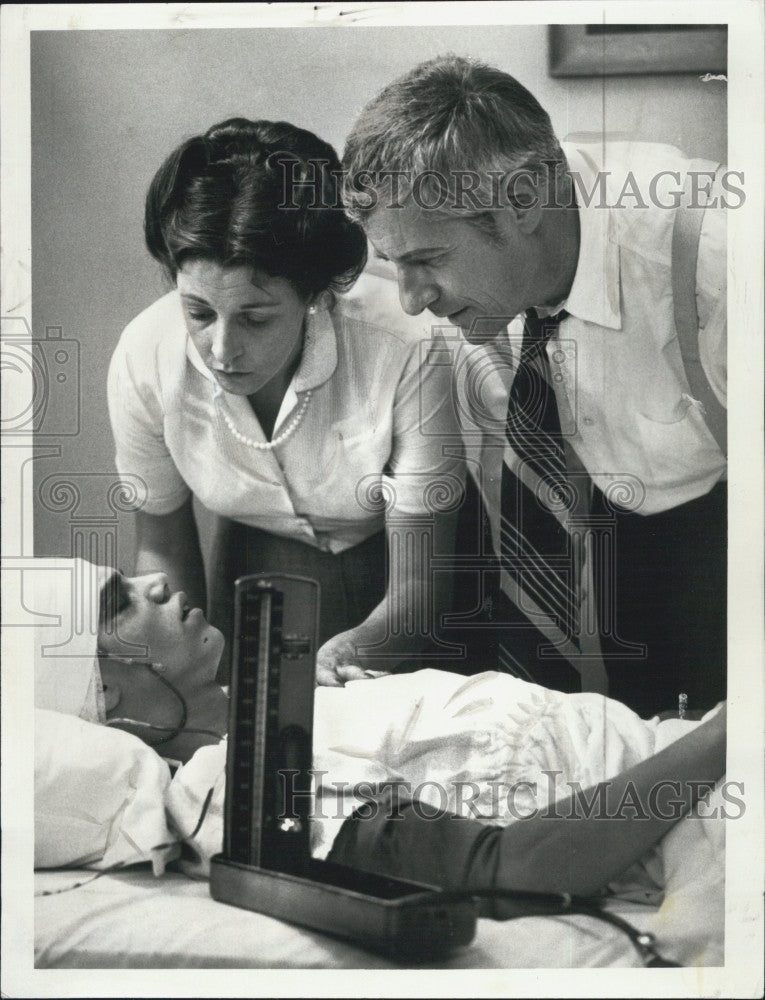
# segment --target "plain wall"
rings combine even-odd
[[[31,51],[32,90],[33,332],[40,339],[51,326],[79,343],[81,370],[78,390],[67,380],[65,406],[80,406],[80,431],[72,436],[47,435],[35,463],[35,550],[37,555],[71,555],[73,525],[115,518],[112,507],[104,508],[104,485],[114,473],[113,450],[106,405],[106,371],[113,348],[126,323],[167,289],[157,267],[142,245],[142,218],[144,193],[157,166],[178,142],[229,116],[286,119],[312,130],[342,150],[343,140],[360,109],[384,84],[422,60],[448,52],[477,57],[515,75],[548,109],[557,132],[627,131],[636,137],[675,144],[691,155],[726,159],[726,90],[723,81],[701,82],[698,75],[552,79],[547,74],[547,26],[462,28],[417,27],[325,27],[172,31],[33,31]],[[37,498],[37,488],[52,476],[71,475],[86,493],[76,509]],[[117,524],[118,562],[127,572],[132,568],[133,516],[124,513]]]

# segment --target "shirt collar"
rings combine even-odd
[[[313,389],[329,380],[337,366],[337,349],[336,338],[330,310],[326,309],[319,309],[306,313],[306,326],[303,349],[298,367],[293,377],[290,387],[297,393]],[[215,382],[214,377],[203,361],[191,337],[186,337],[186,357],[193,367],[211,382]]]
[[[621,329],[619,266],[619,245],[612,237],[613,223],[611,210],[602,204],[601,187],[596,185],[599,168],[593,155],[598,147],[581,148],[563,144],[570,172],[581,177],[581,187],[588,192],[594,192],[588,205],[584,204],[580,193],[577,200],[580,226],[580,244],[578,262],[573,283],[566,301],[561,304],[571,316],[605,327],[617,330]]]

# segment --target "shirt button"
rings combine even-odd
[[[588,426],[592,426],[595,422],[593,418],[588,417],[584,417],[583,419],[583,423]]]

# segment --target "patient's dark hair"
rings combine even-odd
[[[165,161],[152,180],[145,204],[145,238],[150,253],[160,262],[173,282],[185,259],[209,259],[226,266],[249,265],[268,274],[287,278],[306,298],[329,289],[340,291],[352,286],[366,263],[366,240],[360,227],[345,216],[340,199],[340,163],[334,148],[310,132],[287,123],[232,118],[181,144]]]

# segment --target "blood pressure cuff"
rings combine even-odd
[[[327,860],[353,868],[421,883],[451,891],[491,889],[496,886],[500,864],[503,828],[484,824],[446,812],[435,812],[433,807],[417,801],[394,797],[387,792],[369,800],[345,821],[336,838]],[[489,899],[481,902],[480,915],[499,919],[503,916]]]

